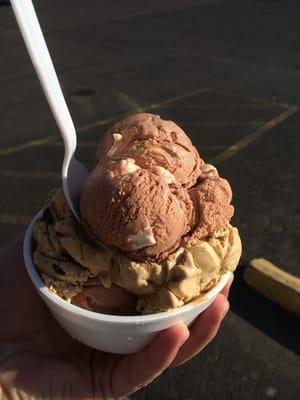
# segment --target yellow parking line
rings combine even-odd
[[[7,177],[11,177],[32,178],[36,178],[51,179],[55,179],[55,180],[59,178],[59,173],[53,172],[33,171],[17,170],[5,169],[0,169],[0,176]]]
[[[237,126],[256,126],[261,124],[265,121],[219,121],[204,121],[194,122],[193,120],[192,125],[196,126],[215,127]]]
[[[278,125],[285,120],[298,111],[298,107],[291,107],[272,119],[268,121],[260,127],[255,130],[248,135],[244,137],[240,140],[226,148],[226,149],[215,157],[209,161],[214,164],[219,164],[224,161],[228,159],[237,153],[241,150],[246,147]]]
[[[99,144],[100,138],[98,142],[96,141],[82,141],[78,142],[78,147],[90,147],[97,148],[97,147]]]
[[[244,279],[249,286],[270,300],[278,304],[282,307],[295,314],[300,316],[300,278],[292,275],[265,259],[261,258],[252,259],[246,267],[243,273]]]
[[[78,143],[78,147],[91,147],[96,148],[99,144],[99,142],[95,141],[79,141]],[[41,146],[54,147],[62,147],[63,145],[63,141],[58,138],[56,139],[58,140],[45,143],[41,144]],[[100,142],[100,139],[99,140]]]
[[[57,136],[50,136],[43,139],[26,142],[19,145],[13,146],[6,149],[0,150],[0,156],[6,156],[15,153],[19,152],[28,148],[35,147],[45,144],[45,143],[50,141],[55,140],[59,137]]]
[[[116,94],[120,103],[122,103],[128,110],[128,106],[132,108],[137,110],[137,112],[143,112],[146,110],[138,104],[134,99],[125,93],[117,91]]]
[[[282,108],[282,106],[275,103],[270,103],[266,104],[228,104],[210,104],[200,105],[196,104],[178,105],[169,105],[171,106],[166,105],[163,107],[167,108],[171,108],[178,109],[176,108],[185,109],[196,109],[194,110],[201,109],[199,110],[214,109],[219,108],[232,110],[239,109],[257,109],[278,108]]]
[[[3,224],[25,225],[27,225],[30,221],[32,218],[33,217],[22,215],[12,214],[0,213],[0,223]]]
[[[242,95],[238,93],[230,92],[229,92],[225,90],[218,89],[214,90],[214,93],[230,96],[228,97],[234,97],[238,99],[244,99],[257,102],[258,103],[260,103],[260,105],[269,105],[274,107],[287,108],[293,107],[290,104],[277,102],[277,100],[276,96],[274,96],[269,100],[253,96]]]
[[[166,104],[172,103],[187,98],[192,97],[210,90],[209,88],[204,88],[189,92],[173,97],[167,99],[156,103],[151,103],[147,105],[142,108],[141,106],[137,105],[136,101],[132,100],[128,95],[125,95],[128,102],[134,103],[135,107],[130,111],[119,114],[106,119],[96,121],[82,126],[77,129],[77,133],[83,132],[96,127],[100,126],[107,125],[132,113],[137,112],[143,111],[147,110],[148,111],[163,107]]]
[[[0,156],[5,156],[19,152],[29,148],[45,145],[54,141],[55,141],[61,137],[58,135],[52,135],[39,140],[35,140],[27,142],[14,146],[1,150],[0,151]],[[193,91],[187,92],[181,95],[175,96],[159,102],[149,104],[143,108],[149,110],[159,108],[164,105],[197,95],[206,92],[210,90],[209,88],[205,88],[199,89]],[[88,124],[83,125],[76,129],[78,133],[80,133],[96,127],[105,125],[113,122],[129,114],[139,111],[140,106],[125,113],[117,114],[111,117],[104,119],[98,120]]]

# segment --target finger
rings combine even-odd
[[[117,367],[113,372],[111,380],[111,393],[117,398],[123,395],[129,394],[148,384],[163,372],[171,363],[174,359],[180,347],[189,338],[189,329],[183,324],[179,324],[158,334],[151,344],[136,354],[125,356],[119,363]]]
[[[216,299],[209,308],[200,315],[193,324],[190,331],[190,336],[189,338],[180,349],[177,355],[171,365],[172,367],[177,366],[189,360],[202,350],[215,336],[220,326],[221,321],[225,316],[229,308],[229,304],[226,298],[223,294],[219,294]]]
[[[221,293],[227,298],[228,298],[229,292],[234,279],[234,275],[235,274],[231,273],[230,277],[227,283],[223,289]]]

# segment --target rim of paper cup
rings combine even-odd
[[[228,272],[221,276],[220,280],[214,287],[204,294],[205,296],[205,300],[198,304],[189,303],[174,310],[145,315],[122,316],[116,315],[104,314],[88,310],[82,308],[69,303],[57,295],[51,292],[42,280],[32,260],[32,251],[31,247],[32,241],[32,233],[35,222],[43,217],[44,210],[40,210],[31,221],[26,231],[23,247],[23,253],[27,271],[34,285],[37,289],[40,292],[52,302],[69,312],[87,318],[104,322],[130,324],[135,323],[142,324],[157,321],[164,320],[169,317],[179,316],[183,313],[198,307],[202,304],[206,303],[219,293],[225,286],[229,279],[231,272]]]

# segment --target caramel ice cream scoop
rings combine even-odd
[[[34,225],[34,236],[36,245],[33,256],[34,262],[42,278],[51,291],[78,306],[97,312],[121,315],[132,315],[138,313],[144,314],[165,311],[179,307],[202,295],[217,283],[223,274],[236,268],[241,254],[241,242],[237,229],[228,224],[223,231],[215,233],[207,239],[198,240],[192,245],[187,245],[180,247],[164,259],[137,261],[115,248],[105,246],[91,240],[71,214],[61,190],[51,193],[43,218]]]

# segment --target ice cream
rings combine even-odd
[[[136,314],[136,297],[129,292],[117,286],[113,286],[106,288],[100,283],[98,279],[92,279],[86,282],[81,292],[72,298],[72,303],[80,307],[93,311],[107,314],[120,315],[132,315]]]
[[[34,227],[35,248],[34,261],[46,285],[56,294],[78,306],[98,312],[127,315],[165,311],[179,307],[201,296],[218,282],[223,273],[236,269],[241,253],[241,243],[237,229],[229,224],[234,211],[231,202],[232,195],[229,183],[220,177],[216,169],[203,161],[187,136],[177,125],[170,121],[164,121],[157,116],[149,114],[138,114],[126,118],[113,126],[106,134],[100,144],[97,154],[97,162],[82,190],[81,199],[81,224],[73,216],[60,189],[51,193],[45,208],[44,216]]]
[[[132,115],[115,124],[106,134],[100,144],[97,154],[97,161],[100,162],[107,159],[122,159],[131,158],[135,160],[137,165],[144,169],[151,171],[159,176],[162,176],[167,183],[173,182],[185,187],[192,187],[196,182],[200,172],[200,168],[203,163],[199,156],[197,151],[184,131],[172,121],[163,120],[157,115],[143,113]]]
[[[181,306],[210,289],[219,279],[222,274],[236,268],[241,252],[241,244],[237,229],[228,224],[222,232],[217,232],[206,240],[198,240],[196,244],[189,247],[180,247],[166,258],[154,261],[146,260],[142,262],[130,259],[127,255],[112,247],[105,246],[95,242],[87,235],[72,215],[61,190],[57,190],[50,194],[43,219],[37,222],[34,228],[34,235],[36,246],[34,253],[34,262],[47,286],[55,293],[68,301],[80,306],[94,311],[115,314],[122,314],[149,313],[168,310]]]
[[[101,242],[125,252],[132,258],[139,260],[165,258],[183,243],[189,244],[225,228],[233,213],[233,208],[230,204],[232,195],[228,182],[220,177],[216,169],[206,165],[185,133],[174,122],[161,120],[159,116],[148,114],[136,114],[117,123],[108,131],[101,142],[97,155],[97,164],[88,178],[81,195],[81,216],[89,231]]]
[[[81,211],[82,219],[96,239],[109,246],[114,246],[127,253],[132,257],[142,260],[147,256],[155,258],[165,256],[179,246],[181,239],[191,228],[190,222],[192,218],[192,202],[187,193],[182,187],[176,186],[173,190],[158,176],[148,170],[139,168],[131,172],[118,173],[124,160],[99,163],[91,173],[82,192],[81,201]]]

